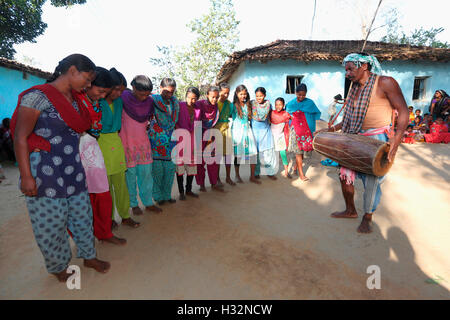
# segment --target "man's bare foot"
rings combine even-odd
[[[150,206],[148,206],[146,207],[146,211],[154,212],[157,213],[161,213],[163,210],[160,208],[154,205]]]
[[[53,275],[57,278],[59,282],[67,282],[68,278],[74,273],[68,273],[66,267],[66,269],[59,273],[54,273]]]
[[[133,215],[134,215],[138,216],[143,215],[143,211],[139,208],[141,207],[133,207],[132,209]]]
[[[131,218],[127,218],[129,219],[122,219],[122,224],[125,225],[129,226],[133,228],[138,228],[140,225],[140,223],[135,221]]]
[[[110,263],[105,261],[102,261],[96,258],[92,259],[86,260],[84,260],[84,266],[88,268],[92,268],[101,273],[107,273],[110,268]]]
[[[358,233],[363,233],[365,234],[372,233],[373,230],[372,225],[372,214],[365,214],[363,217],[363,218],[360,225],[357,230]]]
[[[277,180],[277,177],[274,175],[270,176],[269,174],[268,178],[269,176],[269,179],[273,180]]]
[[[118,225],[116,221],[114,220],[112,221],[111,230],[114,230],[118,228]]]
[[[189,191],[185,193],[187,194],[186,195],[191,197],[198,198],[199,198],[199,195],[192,192],[193,191]]]
[[[260,185],[261,183],[262,182],[258,180],[254,177],[251,177],[249,181],[256,184]]]
[[[237,183],[239,183],[243,184],[244,182],[239,175],[238,177],[237,175],[236,179]]]
[[[213,185],[211,186],[212,190],[220,192],[225,192],[225,190],[221,187],[220,187],[216,184],[217,185]]]
[[[205,186],[201,186],[200,189],[201,192],[207,192],[206,187]]]
[[[122,238],[119,238],[113,235],[111,238],[107,239],[103,239],[100,241],[110,243],[121,246],[125,245],[127,242],[127,240]]]
[[[335,212],[331,214],[331,217],[336,218],[342,218],[353,219],[358,217],[358,216],[357,212],[355,212],[344,210],[346,211],[339,212]]]

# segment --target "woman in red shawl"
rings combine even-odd
[[[303,181],[307,181],[310,179],[304,175],[302,166],[304,154],[313,150],[312,143],[313,140],[311,132],[307,123],[305,115],[302,111],[298,110],[291,114],[293,118],[291,125],[290,131],[289,144],[288,151],[294,153],[296,158],[296,162],[299,175],[299,180]]]

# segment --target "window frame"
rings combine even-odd
[[[285,93],[288,94],[295,94],[295,90],[298,85],[302,83],[302,82],[305,77],[305,75],[287,75],[286,78],[286,86]],[[294,87],[292,88],[290,84],[290,80],[291,80],[294,79]],[[298,78],[298,82],[296,81]],[[292,90],[289,90],[290,89]]]

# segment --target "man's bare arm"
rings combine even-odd
[[[391,105],[393,109],[398,112],[398,116],[397,131],[394,136],[389,142],[391,147],[388,155],[388,159],[391,163],[394,160],[398,147],[402,141],[403,135],[409,122],[409,113],[406,102],[404,98],[403,94],[396,80],[391,77],[382,76],[379,81],[379,85],[385,94]]]

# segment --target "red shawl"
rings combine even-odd
[[[271,123],[275,124],[286,123],[284,127],[284,133],[286,144],[287,147],[289,144],[289,127],[288,123],[291,118],[291,117],[287,111],[283,110],[279,112],[275,110],[271,110],[271,117],[270,119]]]
[[[297,138],[299,149],[307,152],[313,150],[312,143],[312,135],[310,130],[305,116],[303,112],[299,110],[293,113],[293,119],[292,124],[294,128]]]
[[[19,107],[23,96],[31,90],[39,90],[43,92],[59,113],[66,124],[71,128],[78,133],[81,133],[91,128],[91,120],[89,112],[80,99],[79,94],[72,90],[72,95],[77,103],[79,110],[79,114],[74,108],[69,101],[65,98],[63,94],[53,86],[49,84],[44,84],[35,86],[21,93],[18,98],[18,103],[11,120],[11,134],[13,138],[16,125]],[[33,152],[34,149],[38,149],[50,152],[51,146],[49,141],[31,132],[27,139],[29,150],[29,152]]]

